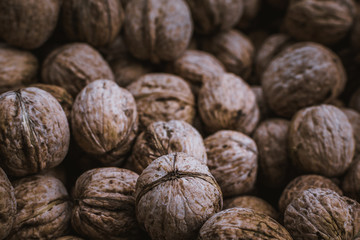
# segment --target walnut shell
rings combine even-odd
[[[17,205],[17,212],[12,231],[7,239],[11,240],[22,239],[52,239],[63,235],[68,232],[69,228],[71,213],[71,203],[69,200],[68,194],[64,186],[61,181],[53,177],[38,175],[24,178],[14,182],[14,186]]]
[[[360,87],[359,89],[355,91],[352,95],[349,103],[349,107],[350,107],[359,112],[360,112]]]
[[[182,120],[192,124],[195,114],[195,106],[194,97],[188,84],[181,78],[171,74],[155,73],[153,74],[146,74],[130,85],[127,88],[133,95],[136,101],[139,117],[140,127],[144,130],[150,123],[158,121]]]
[[[15,46],[28,49],[34,49],[40,47],[51,36],[56,26],[62,2],[62,0],[39,0],[34,1],[14,0],[10,1],[0,1],[0,36],[8,43]]]
[[[285,212],[284,221],[285,226],[295,240],[299,239],[319,240],[317,239],[334,240],[353,240],[360,229],[360,206],[357,202],[346,197],[342,197],[332,190],[326,189],[314,189],[312,188],[305,191],[296,199],[289,204]]]
[[[338,186],[333,182],[329,179],[319,175],[303,175],[294,179],[287,185],[283,191],[279,200],[279,208],[280,212],[284,213],[287,207],[293,200],[298,198],[305,190],[312,188],[320,188],[329,189],[341,195],[342,195],[342,192]]]
[[[162,60],[169,61],[173,60],[180,56],[185,50],[189,44],[193,28],[190,10],[184,0],[174,0],[170,1],[166,0],[133,0],[128,3],[126,8],[125,31],[125,37],[130,51],[134,57],[145,60],[148,59],[152,62],[158,63]]]
[[[337,176],[343,174],[350,165],[354,155],[355,143],[352,127],[345,114],[339,108],[329,105],[320,105],[313,107],[305,108],[297,113],[292,120],[289,132],[289,138],[288,143],[293,164],[300,170],[330,177]]]
[[[211,172],[221,187],[222,192],[225,197],[243,194],[253,190],[255,183],[257,174],[258,162],[257,164],[258,151],[255,142],[249,137],[239,132],[222,130],[206,138],[204,141],[208,158],[208,166]]]
[[[0,239],[3,239],[9,234],[15,219],[16,209],[17,204],[15,198],[14,189],[6,175],[4,171],[0,168],[0,197],[1,195],[0,202]]]
[[[184,153],[171,153],[171,154],[163,156],[152,162],[141,174],[136,184],[136,214],[139,223],[144,226],[152,239],[172,239],[174,240],[195,239],[199,229],[208,218],[222,208],[222,196],[220,188],[206,166],[198,160]]]
[[[360,154],[360,113],[351,109],[345,108],[341,109],[343,112],[347,117],[349,121],[352,126],[354,135],[355,143],[355,155],[358,154]]]
[[[199,234],[198,240],[206,240],[229,239],[235,239],[244,240],[248,239],[257,240],[268,240],[272,239],[285,240],[293,240],[285,228],[269,216],[263,214],[257,213],[252,210],[244,208],[230,208],[213,215],[202,227]]]
[[[58,85],[64,88],[74,97],[90,82],[100,79],[114,80],[114,76],[109,66],[102,57],[95,49],[88,45],[83,43],[71,43],[60,47],[51,52],[44,61],[42,69],[42,79],[44,83]]]
[[[259,110],[254,93],[248,85],[241,78],[231,74],[226,73],[210,81],[206,81],[203,85],[199,93],[198,104],[200,115],[209,132],[215,132],[223,129],[236,130],[248,134],[252,132],[256,126],[259,120]]]
[[[357,155],[354,159],[352,164],[349,168],[348,172],[345,175],[344,179],[342,183],[342,188],[346,195],[360,202],[360,155]]]
[[[131,164],[136,172],[140,174],[152,161],[164,155],[174,152],[184,152],[196,158],[204,164],[207,164],[207,158],[206,151],[202,137],[196,129],[186,122],[177,120],[172,120],[167,122],[160,121],[151,123],[138,137],[132,151]]]
[[[93,155],[97,155],[103,164],[112,166],[119,165],[126,159],[127,155],[131,149],[132,145],[137,133],[138,125],[136,104],[134,98],[127,90],[120,87],[113,81],[105,80],[97,80],[87,85],[78,95],[73,105],[71,117],[73,134],[77,143],[84,151]]]
[[[67,154],[70,138],[70,132],[68,122],[65,114],[61,106],[51,94],[38,88],[30,87],[14,91],[7,92],[0,95],[0,132],[0,141],[1,163],[4,169],[9,175],[22,176],[37,173],[44,169],[52,168],[60,164]]]
[[[262,86],[265,96],[270,108],[276,113],[281,116],[287,117],[291,117],[294,113],[302,108],[330,101],[338,97],[344,87],[346,80],[345,72],[340,59],[330,50],[318,44],[307,42],[303,42],[289,46],[272,60],[265,71],[262,76]]]
[[[257,86],[253,85],[255,86],[251,86],[251,90],[254,92],[256,99],[257,104],[259,108],[260,120],[259,122],[261,122],[261,120],[267,119],[271,114],[271,110],[270,110],[264,97],[264,94],[262,89],[261,86]]]

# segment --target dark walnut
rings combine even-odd
[[[200,228],[207,219],[222,209],[222,196],[220,188],[213,177],[210,173],[207,166],[196,159],[184,153],[171,153],[171,154],[163,156],[152,162],[141,174],[136,184],[136,213],[138,222],[144,227],[152,239],[177,240],[190,240],[195,239]]]
[[[10,1],[0,1],[0,35],[7,43],[21,48],[30,49],[34,49],[39,47],[48,40],[56,26],[62,2],[61,0],[26,0],[28,1],[20,0],[14,0]]]
[[[126,8],[125,31],[125,38],[131,53],[137,58],[145,60],[149,59],[152,62],[158,63],[162,60],[169,61],[174,60],[182,54],[188,46],[192,33],[193,28],[190,10],[184,0],[133,0],[128,3]]]
[[[31,87],[13,91],[7,92],[0,95],[0,132],[0,141],[1,163],[4,169],[9,175],[22,176],[37,173],[44,169],[52,168],[60,164],[67,154],[70,138],[70,132],[68,122],[65,114],[61,106],[55,98],[49,93],[38,88]]]
[[[254,47],[252,43],[249,38],[240,32],[236,30],[228,30],[230,31],[221,32],[211,37],[207,37],[203,39],[202,44],[203,49],[211,53],[218,59],[222,62],[227,70],[228,71],[240,76],[245,79],[249,79],[252,70],[252,66],[255,52],[254,51]]]
[[[289,138],[288,142],[289,146],[290,154],[294,166],[303,171],[323,175],[329,177],[339,176],[345,172],[351,163],[355,149],[355,141],[352,127],[346,115],[339,108],[329,105],[319,105],[301,110],[296,114],[292,120],[289,132]]]
[[[360,112],[358,112],[348,108],[342,108],[343,113],[346,115],[349,121],[352,126],[354,135],[355,143],[355,155],[359,155],[360,153]]]
[[[195,106],[194,97],[188,84],[181,78],[171,74],[156,73],[152,74],[146,74],[130,85],[127,88],[135,98],[139,116],[140,126],[144,130],[150,123],[158,121],[182,120],[192,124],[195,114]]]
[[[271,110],[270,110],[264,97],[264,94],[262,89],[261,86],[259,86],[253,85],[252,87],[251,85],[251,90],[254,92],[256,99],[257,104],[259,108],[260,113],[260,121],[269,118],[271,115]]]
[[[284,21],[285,26],[288,33],[297,40],[318,42],[327,45],[332,45],[343,39],[347,34],[353,24],[356,12],[356,7],[353,0],[329,0],[325,1],[321,0],[290,0]]]
[[[88,84],[93,81],[100,79],[106,79],[113,80],[114,76],[109,66],[99,53],[95,49],[88,45],[83,43],[72,43],[60,47],[56,49],[48,55],[43,64],[42,69],[42,81],[45,83],[57,85],[64,88],[74,97]]]
[[[203,34],[208,34],[229,30],[238,22],[241,17],[243,13],[244,5],[243,0],[214,0],[216,1],[208,0],[186,0],[191,10],[192,16],[194,20],[195,29],[198,33]]]
[[[355,91],[352,95],[349,103],[349,107],[353,108],[353,109],[358,111],[359,113],[360,111],[360,87],[359,89]]]
[[[292,240],[291,236],[283,226],[269,216],[263,214],[257,213],[252,210],[244,208],[231,208],[222,211],[212,216],[202,227],[199,234],[198,240],[207,240],[230,239],[234,239],[245,240],[249,239],[256,240],[270,240],[274,239],[283,240]]]
[[[284,213],[287,207],[293,200],[298,198],[305,190],[312,188],[320,188],[329,189],[341,195],[342,195],[342,192],[338,186],[333,182],[329,179],[319,175],[303,175],[294,179],[287,185],[283,191],[279,200],[279,209],[281,213]]]
[[[60,180],[50,176],[34,175],[34,176],[23,178],[14,182],[14,186],[17,205],[17,212],[14,224],[10,234],[7,239],[11,240],[24,239],[53,239],[57,237],[62,236],[69,231],[71,214],[71,203],[66,189]]]
[[[31,82],[35,80],[38,69],[38,61],[36,57],[32,53],[11,48],[7,47],[0,47],[0,88],[3,88],[17,86]]]
[[[244,82],[241,78],[233,74],[225,73],[210,81],[206,81],[203,85],[199,93],[198,106],[201,118],[206,126],[207,132],[215,132],[223,129],[236,130],[249,135],[255,128],[259,120],[259,110],[254,93],[251,89],[248,84]]]
[[[117,58],[125,56],[130,54],[129,51],[129,50],[125,42],[123,35],[118,35],[112,43],[99,49],[100,53],[103,55],[105,60],[110,63],[117,59]]]
[[[16,209],[17,206],[15,196],[14,189],[6,175],[4,171],[0,168],[0,197],[1,195],[0,202],[0,239],[5,239],[5,237],[9,234],[12,227],[15,219]]]
[[[288,144],[288,132],[290,124],[289,120],[279,119],[268,119],[270,120],[263,121],[254,132],[253,138],[255,141],[258,148],[259,154],[259,179],[261,183],[265,186],[273,188],[280,188],[284,186],[287,182],[289,174],[290,164],[290,160],[287,149]]]
[[[351,164],[347,173],[346,173],[342,183],[342,188],[346,195],[360,202],[360,155],[357,155],[354,159],[352,165]]]
[[[111,166],[120,165],[126,158],[131,148],[137,133],[138,127],[138,121],[135,101],[133,97],[127,90],[120,87],[113,81],[105,80],[97,80],[87,85],[78,95],[73,105],[71,116],[73,134],[78,145],[86,152],[96,156],[104,165]]]
[[[208,158],[208,162],[207,163],[211,173],[220,185],[224,197],[234,196],[250,192],[254,187],[257,174],[258,162],[257,164],[258,152],[255,142],[249,137],[239,132],[224,130],[216,133],[206,138],[204,141]]]
[[[124,19],[124,12],[121,4],[119,0],[67,0],[63,2],[62,13],[62,25],[67,37],[73,41],[79,41],[86,42],[96,47],[100,47],[112,43],[118,34],[123,23]]]
[[[107,168],[98,168],[90,170],[84,173],[77,179],[73,193],[75,204],[73,209],[71,222],[74,229],[81,235],[88,239],[106,239],[113,240],[118,239],[126,240],[139,239],[141,232],[136,220],[135,211],[135,185],[138,178],[138,174],[126,169],[112,167]]]
[[[346,82],[346,75],[340,59],[330,50],[316,43],[304,42],[291,45],[274,58],[269,64],[262,76],[262,86],[265,96],[270,108],[276,113],[281,116],[287,117],[291,117],[294,113],[302,108],[331,101],[339,96],[343,89]]]
[[[242,29],[246,29],[250,27],[254,21],[254,20],[257,16],[260,10],[262,4],[262,0],[243,0],[243,2],[244,8],[243,13],[240,19],[236,25],[238,28]]]
[[[196,158],[204,164],[207,164],[207,158],[206,151],[202,137],[194,127],[184,121],[172,120],[168,122],[159,121],[151,123],[146,129],[146,130],[139,135],[133,148],[130,160],[131,164],[136,172],[140,174],[152,161],[164,155],[174,152],[184,152]]]
[[[312,240],[324,239],[325,240],[353,240],[360,231],[360,204],[350,198],[344,197],[329,189],[314,189],[312,188],[305,191],[297,198],[290,203],[285,211],[284,220],[284,224],[294,239],[295,240],[305,239]]]

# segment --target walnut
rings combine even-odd
[[[87,44],[81,43],[72,43],[59,47],[50,53],[45,60],[42,69],[42,79],[44,83],[58,85],[64,88],[74,97],[79,93],[81,89],[91,82],[100,79],[106,79],[113,80],[114,78],[113,74],[109,66],[97,51]]]
[[[86,152],[97,156],[103,164],[112,166],[119,165],[125,160],[131,148],[137,133],[138,127],[137,111],[135,101],[133,97],[127,90],[120,87],[113,81],[105,80],[97,80],[87,85],[78,95],[73,105],[71,116],[73,134],[78,145]]]
[[[206,166],[198,160],[184,153],[171,153],[171,154],[163,156],[152,162],[141,174],[136,184],[136,214],[138,222],[144,227],[152,239],[170,239],[174,240],[183,239],[195,239],[199,229],[208,218],[215,213],[221,210],[222,206],[222,196],[220,188]]]
[[[342,192],[338,186],[333,182],[329,179],[319,175],[303,175],[294,179],[287,185],[283,191],[279,200],[279,208],[280,212],[284,213],[287,207],[293,200],[298,198],[305,190],[312,188],[320,188],[329,189],[341,195],[342,195]]]
[[[276,113],[281,116],[290,117],[297,111],[302,108],[331,101],[337,97],[343,90],[346,80],[345,72],[340,60],[332,51],[316,43],[303,42],[292,45],[288,47],[274,58],[269,64],[262,76],[262,86],[265,96],[270,108]]]
[[[251,86],[251,90],[254,92],[256,99],[257,104],[259,108],[260,119],[259,123],[262,120],[266,119],[271,115],[271,111],[268,106],[266,101],[264,98],[264,94],[262,89],[261,86],[257,86],[253,85],[255,86]]]
[[[207,164],[207,158],[206,151],[203,140],[201,136],[196,129],[186,122],[177,120],[172,120],[167,122],[160,121],[151,123],[138,137],[132,151],[132,155],[130,160],[134,170],[140,174],[151,162],[160,157],[173,152],[184,152],[196,158],[204,164]]]
[[[314,189],[312,188],[305,191],[297,198],[292,201],[288,206],[285,212],[284,220],[284,224],[294,239],[295,240],[305,238],[311,240],[324,239],[328,240],[337,239],[354,239],[360,228],[360,204],[346,197],[343,197],[331,190],[327,189]]]
[[[342,188],[346,195],[360,202],[360,155],[357,155],[354,159],[352,164],[349,168],[348,172],[345,175],[344,179],[342,183]]]
[[[259,120],[259,110],[254,93],[251,89],[241,78],[231,74],[225,73],[210,81],[206,81],[203,85],[199,93],[198,104],[200,115],[209,132],[215,132],[223,129],[236,130],[248,134],[252,132],[256,126]]]
[[[129,50],[122,35],[118,35],[112,43],[106,46],[99,48],[99,50],[104,57],[107,62],[112,62],[118,58],[123,58],[121,57],[129,55]]]
[[[11,240],[22,239],[52,239],[63,235],[68,232],[69,228],[71,213],[71,203],[69,199],[67,191],[61,181],[53,177],[39,175],[35,175],[30,177],[26,177],[14,182],[14,186],[17,205],[17,212],[14,224],[10,234],[7,239]]]
[[[39,0],[34,1],[14,0],[10,1],[0,1],[0,36],[8,43],[15,46],[28,49],[34,49],[40,47],[50,37],[56,26],[62,2],[61,0]]]
[[[0,131],[0,141],[1,163],[4,169],[9,175],[22,176],[37,173],[44,169],[52,168],[60,164],[67,154],[70,138],[70,132],[66,116],[61,106],[51,94],[38,88],[31,87],[8,92],[0,95]]]
[[[208,34],[229,30],[237,23],[243,14],[244,4],[242,0],[217,0],[213,1],[209,0],[186,0],[189,5],[194,20],[195,30],[202,34]]]
[[[359,89],[355,91],[352,95],[350,100],[349,107],[350,107],[358,111],[359,113],[360,111],[360,87]]]
[[[258,148],[259,154],[259,178],[262,184],[268,187],[275,188],[279,188],[286,184],[288,177],[288,172],[290,168],[290,160],[287,152],[288,132],[290,124],[289,120],[279,119],[270,119],[261,123],[254,133],[253,137],[255,141]]]
[[[69,172],[65,171],[67,170],[63,163],[53,168],[47,169],[37,174],[41,175],[48,176],[57,178],[58,179],[65,185],[67,184],[67,175],[69,175],[70,171]]]
[[[224,130],[216,133],[206,138],[204,141],[208,158],[208,167],[220,186],[223,194],[226,197],[247,193],[253,189],[255,184],[257,173],[258,164],[257,161],[258,151],[255,142],[249,137],[239,132]]]
[[[354,155],[355,143],[352,127],[345,114],[339,108],[329,105],[319,105],[301,110],[296,114],[292,120],[289,132],[289,148],[293,164],[300,170],[308,172],[315,173],[330,177],[337,176],[343,174],[350,165]]]
[[[360,154],[360,113],[356,111],[347,108],[343,108],[342,111],[347,117],[349,121],[352,126],[354,135],[355,143],[355,154]]]
[[[124,12],[121,4],[119,0],[67,0],[63,2],[62,13],[62,23],[64,31],[69,39],[77,41],[84,41],[94,46],[99,47],[112,43],[119,32],[124,20]]]
[[[243,0],[244,9],[241,17],[236,25],[238,28],[243,29],[249,28],[252,24],[257,16],[260,10],[262,4],[262,0]]]
[[[213,215],[202,227],[199,234],[198,240],[232,239],[241,239],[264,240],[276,239],[281,240],[293,240],[285,228],[269,216],[263,214],[257,213],[252,210],[244,208],[230,208]]]
[[[9,234],[15,219],[16,209],[17,204],[16,201],[14,193],[14,189],[6,175],[4,171],[0,168],[0,197],[1,195],[0,202],[0,239],[3,239]]]
[[[75,185],[74,194],[75,205],[72,212],[72,226],[77,232],[88,239],[138,239],[136,235],[140,235],[140,230],[136,220],[135,211],[135,200],[134,195],[136,182],[138,178],[138,174],[126,169],[111,167],[106,168],[98,168],[90,170],[82,174],[77,180]]]
[[[140,127],[143,129],[147,127],[150,123],[157,121],[182,120],[192,124],[195,114],[195,106],[194,97],[188,84],[181,78],[171,74],[155,73],[153,74],[146,74],[130,85],[127,88],[133,95],[135,99],[139,115]]]
[[[184,52],[188,45],[192,34],[193,29],[190,10],[184,0],[174,0],[170,1],[166,0],[133,0],[128,3],[126,8],[125,31],[125,36],[130,52],[137,58],[145,60],[148,59],[152,62],[157,63],[162,60],[169,61],[176,59],[178,57]]]

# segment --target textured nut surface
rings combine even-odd
[[[56,49],[47,56],[42,67],[42,78],[43,82],[50,84],[58,85],[64,88],[74,97],[79,93],[81,89],[91,82],[100,79],[104,79],[113,80],[114,78],[113,74],[109,66],[97,51],[89,45],[82,43],[72,43],[70,44],[64,45]]]
[[[174,0],[170,1],[166,0],[133,0],[128,3],[126,8],[125,31],[125,37],[130,51],[136,58],[143,59],[149,59],[153,62],[158,62],[161,60],[170,61],[175,59],[181,55],[184,52],[188,45],[191,37],[193,28],[192,23],[191,14],[188,6],[184,0]]]
[[[259,109],[256,100],[255,95],[251,89],[241,78],[231,74],[226,73],[210,81],[206,81],[201,88],[199,95],[198,104],[200,115],[209,132],[215,132],[224,129],[236,130],[248,134],[252,132],[256,126],[259,120]]]
[[[16,205],[17,207],[14,191],[14,189],[6,175],[4,171],[0,168],[0,223],[0,239],[3,239],[9,234],[15,219],[16,209]]]
[[[330,50],[318,44],[307,42],[303,42],[292,45],[288,47],[274,58],[269,64],[262,76],[262,86],[265,96],[270,108],[276,113],[281,116],[290,117],[298,110],[305,107],[318,104],[335,99],[343,90],[346,80],[346,76],[340,59]]]
[[[136,213],[139,223],[144,226],[152,239],[171,239],[175,240],[182,239],[195,239],[199,229],[208,218],[222,208],[222,195],[218,185],[206,166],[196,159],[184,153],[171,153],[171,154],[163,156],[154,161],[143,171],[138,180],[136,186]]]
[[[133,95],[136,101],[139,117],[140,127],[143,128],[147,127],[152,122],[159,121],[182,120],[192,124],[195,114],[195,106],[194,97],[188,84],[181,78],[170,74],[155,73],[153,74],[146,74],[130,85],[127,88]]]
[[[346,171],[350,164],[354,155],[355,143],[352,127],[345,114],[339,108],[329,105],[320,105],[313,107],[305,108],[297,113],[292,120],[289,132],[289,148],[293,164],[299,169],[308,172],[317,173],[322,175],[331,177],[340,175]]]
[[[216,133],[206,138],[204,141],[208,158],[208,166],[211,172],[221,187],[222,192],[225,197],[243,194],[253,190],[255,184],[257,173],[258,164],[257,161],[258,153],[256,144],[251,138],[239,132],[223,130]]]
[[[69,229],[71,213],[71,203],[69,200],[68,194],[64,186],[61,181],[53,177],[38,175],[24,178],[14,182],[14,186],[17,205],[17,212],[15,221],[11,232],[8,239],[10,240],[25,239],[52,239],[64,235]]]
[[[78,95],[73,105],[71,118],[73,134],[78,144],[84,151],[93,155],[97,155],[103,164],[112,166],[121,164],[125,159],[132,146],[134,140],[138,129],[138,123],[136,105],[134,98],[127,90],[120,87],[113,81],[105,80],[97,80],[87,85]]]
[[[354,136],[355,142],[355,155],[358,154],[360,154],[360,112],[355,111],[351,109],[345,108],[341,109],[343,112],[347,117],[353,129]]]
[[[349,105],[350,107],[358,111],[359,113],[360,111],[360,88],[356,91],[355,91],[351,97]]]
[[[44,169],[52,168],[61,163],[67,153],[70,139],[70,132],[68,122],[65,114],[61,106],[51,94],[38,88],[30,87],[14,91],[6,92],[0,96],[0,133],[0,140],[1,162],[4,169],[9,175],[22,176],[39,172]]]
[[[212,216],[201,228],[198,240],[234,239],[245,240],[245,239],[260,240],[268,240],[272,239],[285,240],[292,240],[291,236],[283,226],[267,215],[257,213],[249,209],[241,208],[231,208],[220,212]]]
[[[207,158],[206,151],[202,137],[194,127],[184,121],[172,120],[167,122],[160,121],[154,122],[147,127],[146,130],[139,135],[133,148],[131,158],[131,163],[135,171],[140,174],[152,161],[164,155],[174,152],[184,152],[196,158],[204,164],[207,164]]]
[[[345,175],[344,179],[342,183],[342,188],[346,195],[360,202],[360,155],[357,155],[354,159],[352,164],[349,168],[348,172]]]
[[[300,239],[318,240],[316,239],[335,240],[354,239],[355,235],[360,231],[360,205],[355,201],[346,197],[342,197],[335,192],[327,189],[310,189],[305,191],[296,199],[289,204],[285,212],[284,221],[285,226],[295,240]]]

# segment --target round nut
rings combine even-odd
[[[4,171],[0,168],[0,197],[1,195],[0,202],[0,216],[2,216],[0,219],[0,239],[5,239],[5,237],[9,234],[12,227],[15,219],[16,209],[17,205],[14,192],[14,189],[6,175]]]
[[[357,155],[354,159],[352,164],[349,168],[348,172],[345,175],[344,179],[342,183],[342,188],[346,195],[360,202],[360,155]]]
[[[360,88],[356,91],[355,91],[351,97],[349,105],[349,107],[353,108],[353,109],[358,111],[359,113],[360,111]]]

